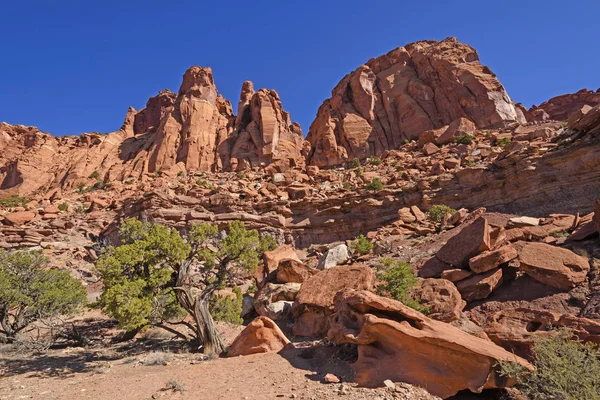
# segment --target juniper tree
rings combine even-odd
[[[98,261],[96,265],[105,287],[100,300],[106,313],[117,320],[120,327],[132,332],[151,325],[161,327],[198,344],[206,353],[220,353],[225,349],[211,313],[209,305],[214,292],[230,283],[242,270],[251,271],[255,268],[266,245],[260,238],[257,230],[247,230],[241,221],[230,222],[226,236],[221,236],[217,226],[206,224],[193,225],[183,237],[177,230],[163,225],[146,223],[133,219],[123,221],[120,229],[121,245],[110,248]],[[173,323],[186,326],[192,333],[191,338],[172,328]],[[191,318],[191,322],[186,318],[188,314]]]

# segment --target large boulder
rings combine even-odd
[[[518,259],[520,263],[520,267],[523,271],[534,279],[549,286],[562,290],[569,290],[585,280],[590,269],[589,261],[585,258],[576,254],[569,250],[543,243],[531,242],[518,242],[514,244],[519,254]]]
[[[508,244],[495,250],[484,252],[474,257],[469,260],[469,266],[471,270],[476,273],[483,273],[496,268],[505,263],[514,259],[518,256],[516,249],[512,245]]]
[[[227,357],[233,357],[261,353],[277,352],[283,349],[290,342],[277,325],[270,319],[261,315],[251,322],[236,338],[231,345],[227,353]]]
[[[313,276],[303,283],[293,307],[294,323],[293,331],[295,336],[317,337],[325,335],[329,328],[329,316],[332,312],[335,296],[338,292],[348,288],[352,288],[360,290],[374,290],[376,279],[375,273],[370,267],[360,264],[349,266],[337,266],[320,272]]]
[[[319,271],[301,262],[291,259],[283,259],[279,264],[277,271],[277,282],[282,283],[301,283],[305,281],[318,272]]]
[[[355,380],[361,386],[373,387],[382,386],[385,380],[405,382],[424,388],[433,394],[446,399],[465,389],[478,393],[485,389],[510,386],[513,382],[499,375],[496,365],[499,361],[512,361],[530,369],[534,369],[527,361],[514,355],[491,342],[469,334],[449,324],[431,319],[399,302],[364,291],[348,290],[337,294],[335,301],[335,317],[327,337],[335,344],[351,343],[358,345],[358,359],[352,366],[356,373]]]
[[[466,268],[470,259],[482,252],[491,249],[492,243],[490,234],[491,230],[486,218],[480,217],[462,229],[454,236],[450,238],[444,246],[440,249],[436,255],[437,258],[447,264],[461,268]]]
[[[484,273],[475,275],[460,281],[456,283],[456,286],[465,301],[470,302],[487,298],[498,286],[502,284],[503,274],[503,270],[499,268],[497,269],[488,271]]]
[[[36,216],[35,212],[29,211],[20,211],[18,212],[14,212],[4,215],[4,220],[7,224],[15,226],[20,226],[32,221]]]

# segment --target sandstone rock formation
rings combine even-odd
[[[600,104],[600,89],[595,91],[583,89],[575,93],[566,94],[554,97],[544,102],[538,106],[534,105],[527,111],[526,115],[528,121],[541,121],[549,119],[561,121],[567,120],[573,113],[579,110],[585,105],[593,107]]]
[[[355,158],[363,159],[369,156],[378,155],[385,150],[398,148],[406,140],[417,138],[422,132],[447,125],[463,117],[471,121],[480,128],[505,125],[514,122],[523,122],[504,88],[489,68],[480,64],[476,51],[469,46],[458,42],[455,38],[448,38],[440,42],[432,41],[417,42],[396,49],[383,56],[371,60],[348,75],[333,89],[331,98],[325,101],[320,108],[306,138],[313,146],[310,156],[310,164],[320,166],[337,165]]]
[[[258,317],[249,324],[236,338],[229,348],[226,356],[233,357],[260,353],[277,352],[284,348],[290,342],[277,325],[273,321],[266,317]]]
[[[383,385],[384,380],[407,382],[425,388],[432,394],[445,398],[455,395],[460,390],[468,389],[477,393],[484,389],[508,386],[512,383],[499,375],[495,366],[499,360],[516,362],[528,368],[532,368],[528,362],[514,355],[489,341],[473,336],[445,323],[433,320],[396,301],[380,297],[365,291],[348,290],[338,294],[335,299],[335,317],[327,338],[338,344],[349,343],[358,344],[358,359],[353,365],[356,375],[356,380],[359,385],[372,387]]]

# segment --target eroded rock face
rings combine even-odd
[[[281,350],[290,342],[277,325],[269,318],[262,316],[252,321],[238,336],[231,345],[228,351],[227,356],[231,357],[262,353],[276,352]]]
[[[574,113],[586,105],[593,107],[600,104],[600,89],[595,91],[583,89],[575,93],[561,95],[550,99],[537,106],[532,106],[526,114],[528,120],[535,121],[540,121],[548,119],[561,121],[566,120]]]
[[[449,324],[431,319],[394,300],[377,296],[370,292],[350,290],[337,294],[335,300],[335,316],[327,337],[336,344],[351,343],[358,345],[358,359],[352,368],[356,371],[355,379],[359,385],[371,387],[382,386],[385,379],[405,382],[425,388],[432,394],[445,398],[452,396],[461,390],[468,389],[474,392],[479,392],[484,389],[510,386],[512,382],[508,381],[497,373],[495,366],[499,360],[510,360],[531,369],[531,365],[527,361],[516,356],[489,341],[471,335]]]
[[[331,98],[324,102],[311,126],[307,139],[312,145],[310,164],[320,166],[337,165],[353,158],[363,159],[369,156],[381,154],[384,150],[397,148],[407,139],[417,138],[422,132],[448,125],[463,117],[471,121],[478,127],[500,126],[520,119],[513,103],[503,87],[489,68],[481,65],[476,50],[452,38],[441,41],[421,41],[397,48],[387,54],[371,60],[348,75],[333,89]]]

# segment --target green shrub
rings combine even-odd
[[[472,143],[473,139],[474,138],[470,135],[459,135],[461,136],[456,136],[454,139],[455,143],[460,144],[468,145]]]
[[[392,298],[418,311],[427,313],[428,309],[422,305],[412,297],[412,293],[418,281],[412,272],[409,264],[403,261],[387,258],[383,258],[378,268],[379,278],[382,283],[376,288],[376,292],[380,295]]]
[[[66,202],[62,202],[64,203],[61,203],[58,207],[59,210],[64,212],[68,211],[69,207],[67,203]]]
[[[183,383],[179,382],[173,378],[170,378],[168,382],[167,383],[167,389],[174,391],[172,392],[177,392],[181,393],[186,391],[185,385]]]
[[[244,322],[241,317],[243,296],[240,289],[237,287],[233,287],[233,292],[236,298],[234,299],[229,295],[213,295],[213,297],[210,306],[210,310],[211,314],[215,320],[230,323],[236,325],[240,325]]]
[[[571,331],[562,328],[555,336],[535,337],[533,349],[535,361],[533,363],[536,369],[531,373],[518,364],[507,361],[500,361],[501,374],[516,380],[518,389],[530,400],[544,400],[548,399],[575,400],[600,399],[600,350],[597,345],[581,343],[574,338]]]
[[[457,211],[445,205],[434,205],[428,210],[427,214],[429,219],[433,222],[440,223],[443,219],[446,213],[454,214]]]
[[[355,173],[357,177],[363,176],[362,175],[362,170],[359,166],[359,168],[356,168]]]
[[[370,158],[369,159],[369,163],[374,166],[377,166],[381,164],[381,159],[379,157],[375,156],[374,156]]]
[[[132,177],[129,178],[124,181],[125,186],[126,185],[131,185],[136,182],[136,179]]]
[[[351,244],[351,247],[353,251],[359,254],[363,255],[367,254],[372,250],[373,246],[373,245],[365,236],[361,234],[357,239],[356,241]]]
[[[183,171],[179,171],[177,174],[178,177],[183,177],[185,173]]]
[[[350,190],[352,189],[352,185],[351,184],[348,180],[344,180],[342,183],[342,187],[346,190]]]
[[[237,173],[237,175],[236,175],[238,179],[244,179],[246,178],[245,174],[244,174],[240,172],[241,173]]]
[[[76,310],[86,302],[86,293],[80,281],[72,277],[68,271],[48,269],[48,259],[39,251],[17,251],[7,252],[0,249],[0,322],[0,334],[7,342],[13,342],[19,334],[36,321],[46,321],[56,317],[73,314]]]
[[[6,208],[11,208],[18,207],[20,206],[25,207],[26,205],[30,200],[24,197],[15,194],[4,198],[0,199],[0,206],[2,206]]]
[[[497,147],[501,147],[502,148],[504,147],[511,142],[511,139],[506,137],[505,138],[497,139],[494,145]]]
[[[278,246],[278,244],[276,240],[273,236],[269,234],[265,234],[260,240],[259,251],[261,254],[267,251],[271,251],[276,249]]]
[[[357,168],[360,167],[361,164],[359,159],[358,158],[354,158],[351,163],[351,167],[353,168]]]
[[[384,185],[379,178],[375,178],[365,186],[367,190],[378,191],[384,189]]]
[[[556,238],[568,237],[570,235],[568,231],[564,229],[560,229],[558,230],[550,231],[549,236]]]
[[[93,174],[90,174],[89,179],[99,179],[100,175],[98,171],[94,171],[94,172],[91,173]]]

